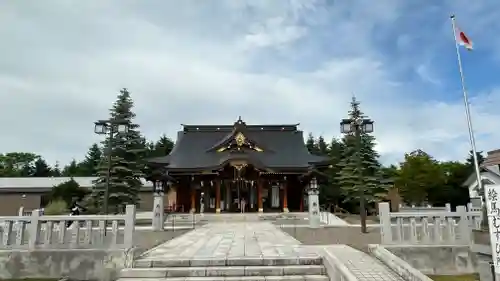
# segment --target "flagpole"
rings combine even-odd
[[[459,46],[457,40],[457,33],[455,16],[451,14],[450,18],[451,18],[456,50],[458,64],[461,81],[464,102],[469,135],[470,144],[472,149],[474,166],[477,180],[478,184],[478,190],[481,192],[483,189],[478,160],[477,157],[477,153],[473,128],[471,119],[470,106],[466,89],[461,57],[460,52]]]

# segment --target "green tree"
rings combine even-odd
[[[59,162],[56,162],[56,164],[54,166],[51,170],[51,176],[54,177],[58,177],[62,176],[62,173],[60,167]]]
[[[329,167],[325,172],[328,176],[328,180],[327,184],[320,185],[320,191],[319,196],[320,204],[324,206],[331,206],[338,207],[342,199],[342,195],[339,184],[337,180],[338,175],[340,171],[339,165],[338,165],[341,159],[343,151],[343,146],[341,142],[337,139],[333,138],[330,144],[328,154],[331,160],[330,161],[331,165]]]
[[[441,162],[439,165],[441,169],[442,177],[444,179],[440,185],[433,186],[428,195],[428,200],[431,205],[442,206],[449,202],[452,206],[465,205],[469,202],[469,194],[468,187],[462,185],[470,175],[467,164],[456,161],[449,161],[447,162]]]
[[[474,151],[470,150],[468,156],[468,157],[466,160],[466,164],[471,172],[471,173],[474,172],[475,167],[474,166],[473,152]],[[478,151],[480,152],[476,152],[476,156],[478,161],[479,166],[480,165],[484,162],[485,158],[482,151]]]
[[[115,130],[113,134],[113,142],[110,149],[108,142],[104,142],[105,149],[104,150],[105,154],[111,153],[111,168],[109,180],[109,197],[108,201],[109,211],[116,213],[124,211],[126,205],[131,204],[137,205],[139,202],[139,193],[142,186],[141,178],[144,176],[144,164],[142,160],[146,153],[144,140],[139,131],[139,125],[133,122],[135,115],[133,108],[134,104],[129,92],[127,89],[122,89],[115,102],[110,110],[111,120],[118,120],[127,122],[129,128],[127,132],[118,132]],[[99,166],[98,173],[98,178],[95,182],[92,197],[94,206],[104,206],[104,197],[108,179],[107,175],[108,171],[108,157],[104,157]]]
[[[74,201],[81,201],[89,192],[86,188],[80,187],[78,183],[72,178],[70,180],[60,184],[53,187],[50,194],[50,201],[55,202],[61,200],[65,202],[67,206],[71,206]]]
[[[52,171],[50,167],[45,160],[41,157],[39,157],[34,163],[34,167],[33,176],[36,177],[49,177],[52,175]]]
[[[28,177],[33,175],[34,171],[34,163],[40,156],[34,153],[24,152],[11,152],[4,154],[0,154],[0,176],[5,177]]]
[[[328,144],[327,144],[322,136],[319,136],[318,141],[317,139],[316,144],[319,156],[320,155],[328,155],[329,151]]]
[[[375,138],[368,134],[361,132],[361,149],[357,149],[357,142],[354,132],[344,135],[342,140],[343,150],[341,160],[338,165],[340,171],[337,177],[345,202],[358,205],[360,197],[360,193],[363,192],[366,203],[372,206],[387,194],[388,185],[382,181],[381,166],[378,159],[380,155],[374,150],[375,142]],[[360,104],[354,97],[351,102],[351,108],[349,112],[349,119],[354,120],[360,118],[366,118],[360,108]],[[359,156],[361,159],[361,171],[358,171],[358,162]],[[360,172],[362,176],[359,176]]]
[[[64,167],[62,172],[62,176],[69,177],[76,177],[80,176],[80,173],[79,166],[76,160],[74,159],[72,159],[72,160],[69,164]]]
[[[425,152],[421,150],[417,150],[405,155],[405,159],[400,165],[400,171],[396,183],[399,188],[400,193],[406,203],[420,205],[427,202],[429,192],[443,186],[445,180],[443,172],[439,164],[435,159]]]
[[[316,155],[319,153],[319,149],[317,145],[317,143],[312,133],[309,133],[308,137],[306,141],[306,148],[308,149],[309,153]]]
[[[99,163],[100,163],[103,155],[102,151],[98,144],[94,143],[89,149],[86,156],[84,160],[77,165],[78,167],[79,172],[78,172],[80,176],[97,176],[98,172]]]
[[[158,141],[154,143],[152,142],[147,142],[146,144],[147,156],[150,157],[159,157],[169,155],[172,149],[173,149],[174,143],[172,140],[165,135],[162,135]]]

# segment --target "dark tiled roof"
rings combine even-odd
[[[183,131],[178,132],[178,137],[172,152],[168,156],[149,159],[149,163],[168,164],[167,169],[174,170],[205,169],[218,168],[224,165],[228,161],[234,159],[245,159],[256,166],[266,167],[272,169],[274,168],[283,170],[290,169],[301,169],[310,167],[312,164],[328,161],[327,157],[311,155],[305,146],[302,131],[297,130],[297,125],[249,125],[244,127],[243,135],[265,151],[260,152],[249,149],[245,149],[243,153],[226,151],[220,152],[214,151],[213,148],[223,140],[227,139],[229,135],[234,135],[234,126],[216,126],[192,125],[188,126],[184,125]]]

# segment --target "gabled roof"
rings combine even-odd
[[[500,177],[500,174],[499,174],[494,170],[488,167],[480,166],[481,177],[483,181],[485,180],[484,176],[484,172],[493,176]],[[475,171],[466,179],[466,181],[461,185],[464,186],[469,186],[473,183],[477,182],[477,179]]]
[[[298,130],[296,125],[247,125],[239,119],[234,125],[215,126],[197,125],[184,125],[182,131],[178,132],[178,138],[170,155],[147,160],[151,163],[164,164],[170,170],[184,170],[217,169],[222,167],[228,160],[244,158],[254,165],[274,169],[284,170],[305,169],[317,163],[323,163],[329,159],[328,157],[318,156],[309,153],[304,142],[303,132]],[[242,132],[246,138],[260,147],[262,147],[262,151],[246,148],[239,151],[217,151],[213,149],[234,137],[237,132]]]
[[[496,150],[488,151],[487,156],[481,165],[482,167],[486,167],[496,165],[500,165],[500,149],[498,149]]]

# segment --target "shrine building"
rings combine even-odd
[[[298,124],[290,125],[248,125],[240,118],[232,125],[183,125],[183,130],[178,132],[177,139],[173,149],[167,156],[148,159],[148,163],[157,173],[156,182],[166,178],[173,182],[171,188],[176,194],[175,206],[169,206],[178,212],[199,212],[202,201],[205,212],[240,212],[244,205],[246,212],[274,212],[305,211],[307,204],[307,186],[313,177],[320,179],[325,175],[320,172],[329,166],[329,157],[311,155],[305,146],[303,132],[298,129]]]

